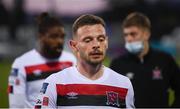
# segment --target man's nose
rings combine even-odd
[[[60,38],[59,36],[57,39],[56,37],[56,42],[59,43],[63,43],[64,41],[64,39]]]
[[[93,50],[94,49],[96,50],[100,48],[100,46],[93,46]]]
[[[126,42],[133,42],[133,39],[131,35],[130,34],[126,36],[125,39]]]
[[[94,41],[93,44],[93,49],[97,49],[100,48],[100,42],[96,41]]]

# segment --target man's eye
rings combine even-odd
[[[101,41],[101,42],[105,40],[105,38],[100,38],[99,41]]]
[[[83,41],[87,43],[88,43],[93,39],[89,38],[85,38]]]
[[[105,40],[105,37],[100,37],[97,39],[101,42]]]
[[[124,33],[123,36],[126,37],[129,35],[126,33]]]
[[[137,33],[135,32],[131,32],[130,35],[133,36],[137,35]]]
[[[91,41],[90,39],[86,39],[86,40],[83,41],[87,43]]]

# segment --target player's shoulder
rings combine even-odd
[[[172,59],[173,58],[171,54],[162,50],[157,49],[155,48],[151,48],[150,51],[152,55],[152,57],[160,58],[167,59]]]
[[[74,67],[72,66],[73,67],[69,67],[62,70],[56,73],[52,74],[47,78],[46,79],[45,81],[48,82],[52,82],[57,83],[64,80],[65,79],[67,79],[69,77],[70,73],[74,71]]]
[[[121,81],[125,81],[130,82],[129,78],[119,73],[118,73],[110,68],[106,67],[106,71],[110,73],[111,75],[111,77],[113,77]]]
[[[61,58],[73,60],[76,60],[76,58],[73,53],[69,52],[70,51],[63,50],[62,53]]]
[[[162,50],[156,48],[152,48],[149,50],[155,54],[166,55],[170,55],[170,54]]]
[[[62,53],[62,54],[60,58],[61,61],[70,61],[74,63],[72,64],[76,64],[77,61],[76,58],[73,53],[72,53],[68,51],[63,50]]]
[[[35,49],[31,49],[33,50],[30,50],[24,53],[15,59],[14,63],[21,63],[25,62],[30,59],[37,54],[37,51]]]
[[[74,58],[74,56],[71,52],[64,50],[62,52],[63,57],[64,56],[73,56]]]

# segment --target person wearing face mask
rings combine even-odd
[[[168,54],[162,51],[154,49],[155,48],[150,47],[149,41],[151,33],[151,24],[149,18],[143,14],[138,12],[133,12],[128,15],[123,22],[122,26],[124,39],[125,39],[125,48],[127,49],[127,53],[124,54],[115,59],[113,59],[110,65],[110,68],[130,78],[131,81],[133,85],[135,98],[135,106],[138,108],[153,108],[151,107],[162,108],[169,107],[168,102],[169,98],[168,97],[169,92],[168,89],[170,88],[174,90],[175,94],[175,99],[172,105],[172,107],[180,107],[180,71],[177,64],[171,55]]]
[[[9,108],[33,108],[35,104],[37,95],[40,91],[42,84],[45,79],[46,78],[52,74],[62,70],[68,67],[72,66],[76,64],[76,60],[75,56],[71,53],[64,50],[63,49],[64,42],[65,36],[64,26],[62,24],[58,19],[54,17],[49,15],[48,13],[44,12],[39,15],[37,19],[38,25],[38,46],[35,48],[25,53],[21,56],[15,59],[13,63],[11,72],[9,76],[8,90],[9,96]],[[48,87],[45,84],[44,87]]]

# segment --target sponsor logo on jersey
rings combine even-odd
[[[40,91],[40,93],[46,94],[45,93],[47,89],[47,85],[48,87],[49,83],[43,83],[42,87]]]
[[[37,99],[36,103],[37,105],[42,103],[40,99]]]
[[[163,79],[161,71],[157,66],[153,71],[152,76],[153,79],[156,80]]]
[[[13,76],[17,77],[18,75],[18,69],[16,68],[12,68],[10,75]]]
[[[33,73],[35,76],[40,76],[42,71],[37,69],[38,70],[34,70]]]
[[[106,103],[107,105],[118,106],[119,107],[120,106],[119,101],[118,93],[116,92],[111,91],[107,91],[106,93],[107,97],[107,102]]]
[[[67,94],[67,98],[70,99],[77,99],[78,97],[77,98],[78,93],[74,92],[70,92],[68,93]]]
[[[47,97],[43,97],[43,106],[48,106],[49,100],[49,98]]]

